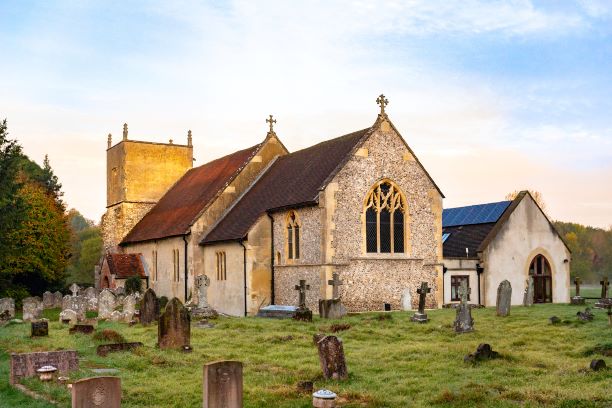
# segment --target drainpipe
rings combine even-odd
[[[239,241],[243,248],[243,270],[244,292],[244,316],[247,316],[248,312],[247,307],[247,269],[246,262],[247,258],[246,254],[247,250],[245,245],[244,244],[244,240]]]
[[[478,263],[477,263],[476,267],[478,286],[478,301],[479,307],[481,304],[481,275],[484,271],[484,267],[483,267]]]
[[[447,267],[443,265],[443,270],[442,289],[442,306],[444,306],[445,302],[445,275],[448,269]]]
[[[187,302],[188,290],[188,259],[187,255],[188,245],[185,234],[184,236],[183,234],[184,248],[184,279],[185,283],[184,290],[184,302]]]
[[[271,305],[275,304],[275,265],[274,242],[274,219],[268,212],[267,214],[271,221],[271,264]]]

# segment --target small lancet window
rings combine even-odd
[[[287,259],[300,259],[300,225],[295,211],[290,211],[287,218]]]
[[[388,181],[381,181],[372,188],[365,201],[364,211],[365,213],[365,244],[367,253],[405,253],[405,221],[406,201],[402,193],[395,185]]]

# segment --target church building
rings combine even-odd
[[[270,115],[268,135],[259,143],[192,169],[191,131],[186,145],[154,143],[130,140],[125,126],[122,140],[113,146],[110,134],[107,152],[107,209],[102,222],[105,250],[113,253],[140,254],[148,275],[148,284],[157,294],[186,300],[197,296],[194,284],[196,276],[207,275],[210,280],[208,302],[221,313],[238,316],[253,315],[263,306],[274,304],[297,305],[298,293],[294,288],[302,278],[311,288],[307,296],[308,307],[318,310],[318,300],[332,298],[332,287],[327,283],[336,272],[342,281],[339,292],[348,311],[382,310],[385,302],[396,310],[408,301],[414,309],[417,305],[416,288],[425,280],[433,290],[427,296],[427,308],[439,307],[443,305],[442,222],[442,193],[384,111],[388,102],[382,94],[377,100],[381,111],[371,126],[292,153],[288,152],[274,130],[275,121]]]

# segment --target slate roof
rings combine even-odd
[[[291,207],[295,207],[316,204],[320,192],[346,162],[350,158],[350,154],[370,132],[373,128],[366,128],[310,147],[278,158],[252,187],[238,201],[212,230],[202,239],[201,244],[221,241],[238,240],[245,238],[249,229],[261,215],[268,211]]]
[[[256,153],[262,144],[254,146],[228,155],[187,171],[166,193],[148,213],[137,223],[122,241],[121,245],[138,242],[158,239],[186,234],[199,215],[223,190],[238,174]]]
[[[106,256],[106,260],[111,274],[115,275],[115,279],[126,279],[133,276],[139,276],[142,278],[146,278],[146,274],[142,262],[142,254],[138,253],[127,254],[107,253]]]

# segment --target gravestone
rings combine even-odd
[[[72,401],[72,408],[121,408],[121,379],[117,377],[101,376],[82,379],[74,382],[71,389]]]
[[[591,370],[595,371],[604,370],[606,369],[606,365],[605,360],[601,359],[595,359],[591,361],[590,366]]]
[[[203,386],[203,408],[242,408],[243,404],[243,364],[238,361],[218,361],[210,363],[204,365]]]
[[[109,319],[114,310],[116,299],[114,294],[108,289],[104,289],[100,294],[98,301],[98,318],[103,319]]]
[[[130,351],[143,346],[143,343],[139,342],[125,342],[123,343],[118,343],[99,345],[96,350],[98,356],[106,357],[110,352]]]
[[[81,324],[75,324],[74,326],[69,329],[69,334],[81,333],[84,334],[92,334],[94,331],[94,327],[93,325]]]
[[[456,318],[454,324],[455,332],[460,333],[464,333],[473,331],[473,324],[474,322],[471,315],[471,309],[468,303],[468,297],[471,291],[467,284],[467,280],[463,280],[458,290],[461,301],[456,311]]]
[[[577,313],[577,317],[582,321],[592,321],[594,317],[594,315],[591,311],[590,308],[586,307],[584,312],[578,311]]]
[[[0,314],[7,312],[8,318],[10,319],[15,317],[15,303],[14,299],[10,298],[4,298],[0,299]]]
[[[60,323],[64,323],[64,322],[68,321],[68,324],[75,325],[78,321],[78,314],[74,311],[70,309],[65,309],[60,313],[59,318]]]
[[[97,312],[98,310],[98,300],[97,296],[93,297],[85,297],[85,298],[87,302],[86,307],[86,311]]]
[[[486,343],[481,343],[477,348],[476,352],[469,354],[464,357],[464,362],[469,362],[474,363],[480,361],[494,359],[499,357],[499,352],[493,351],[490,345]]]
[[[326,379],[343,380],[348,378],[348,372],[345,359],[342,340],[334,336],[327,336],[315,335],[314,339],[315,339],[318,350],[319,357],[321,368]]]
[[[75,297],[77,296],[81,288],[75,283],[74,283],[70,286],[69,290],[72,292],[72,296]]]
[[[89,299],[93,298],[97,298],[98,294],[98,291],[93,287],[87,287],[83,293],[83,297],[84,296]]]
[[[175,348],[182,348],[190,346],[190,315],[188,311],[183,305],[178,298],[173,298],[166,306],[164,313],[159,317],[158,334],[158,345],[160,349]]]
[[[146,290],[140,304],[140,321],[143,325],[147,325],[159,319],[160,309],[160,305],[156,295],[152,288]]]
[[[126,322],[130,322],[133,318],[136,311],[136,299],[134,294],[133,294],[126,296],[123,301],[123,318]]]
[[[604,277],[600,283],[602,287],[601,292],[601,299],[606,299],[608,298],[609,282],[607,275],[606,277]]]
[[[294,289],[299,291],[299,304],[294,316],[293,317],[294,320],[312,322],[312,312],[306,305],[306,291],[310,289],[310,285],[307,285],[305,280],[300,280],[299,285],[295,285]]]
[[[88,301],[84,296],[67,296],[63,302],[64,310],[68,310],[68,309],[72,310],[76,312],[79,320],[83,320],[85,319]]]
[[[48,336],[48,323],[45,319],[40,321],[32,321],[31,324],[31,337],[43,337]]]
[[[427,314],[425,313],[425,309],[426,295],[431,292],[431,288],[429,288],[427,282],[422,282],[420,288],[416,290],[419,295],[419,301],[418,312],[416,312],[410,320],[420,323],[426,323],[428,320]]]
[[[66,374],[79,368],[79,362],[76,350],[63,350],[61,351],[22,353],[11,353],[10,370],[10,375],[9,380],[10,384],[15,384],[21,379],[38,375],[36,370],[46,365],[51,365],[57,368],[59,374]]]
[[[578,305],[584,305],[585,303],[585,299],[581,296],[580,295],[580,290],[581,278],[577,276],[574,280],[576,292],[575,294],[576,295],[571,298],[571,304]]]
[[[28,321],[40,319],[42,316],[43,308],[43,304],[41,298],[37,297],[30,297],[23,299],[22,303],[23,309],[23,315],[22,319],[25,321]]]
[[[508,316],[510,313],[511,300],[512,290],[511,283],[507,280],[503,280],[499,285],[497,290],[497,294],[496,309],[497,316]]]
[[[69,299],[72,297],[69,295],[65,295],[64,297],[63,295],[61,306],[62,310],[70,308],[69,307]]]
[[[533,277],[529,276],[528,280],[526,281],[526,285],[524,293],[523,306],[529,307],[533,305],[534,299],[534,284]]]
[[[62,307],[63,295],[60,291],[56,291],[54,294],[55,301],[54,306],[54,308],[60,308]]]
[[[412,309],[412,302],[410,290],[411,289],[407,288],[402,292],[401,300],[401,304],[402,310],[407,311],[411,311]]]
[[[276,318],[281,319],[294,317],[298,309],[296,306],[274,305],[269,305],[259,309],[256,317],[269,318]]]
[[[54,294],[46,290],[43,294],[43,305],[44,309],[50,309],[55,307],[55,298]]]
[[[205,275],[200,275],[195,278],[195,285],[198,292],[198,302],[197,307],[190,309],[191,314],[194,318],[203,319],[214,318],[218,316],[218,313],[208,304],[207,299],[207,289],[210,284],[210,279]]]
[[[341,302],[341,299],[337,298],[335,299],[319,299],[319,314],[321,318],[332,319],[339,319],[343,317],[348,313],[346,309]]]

